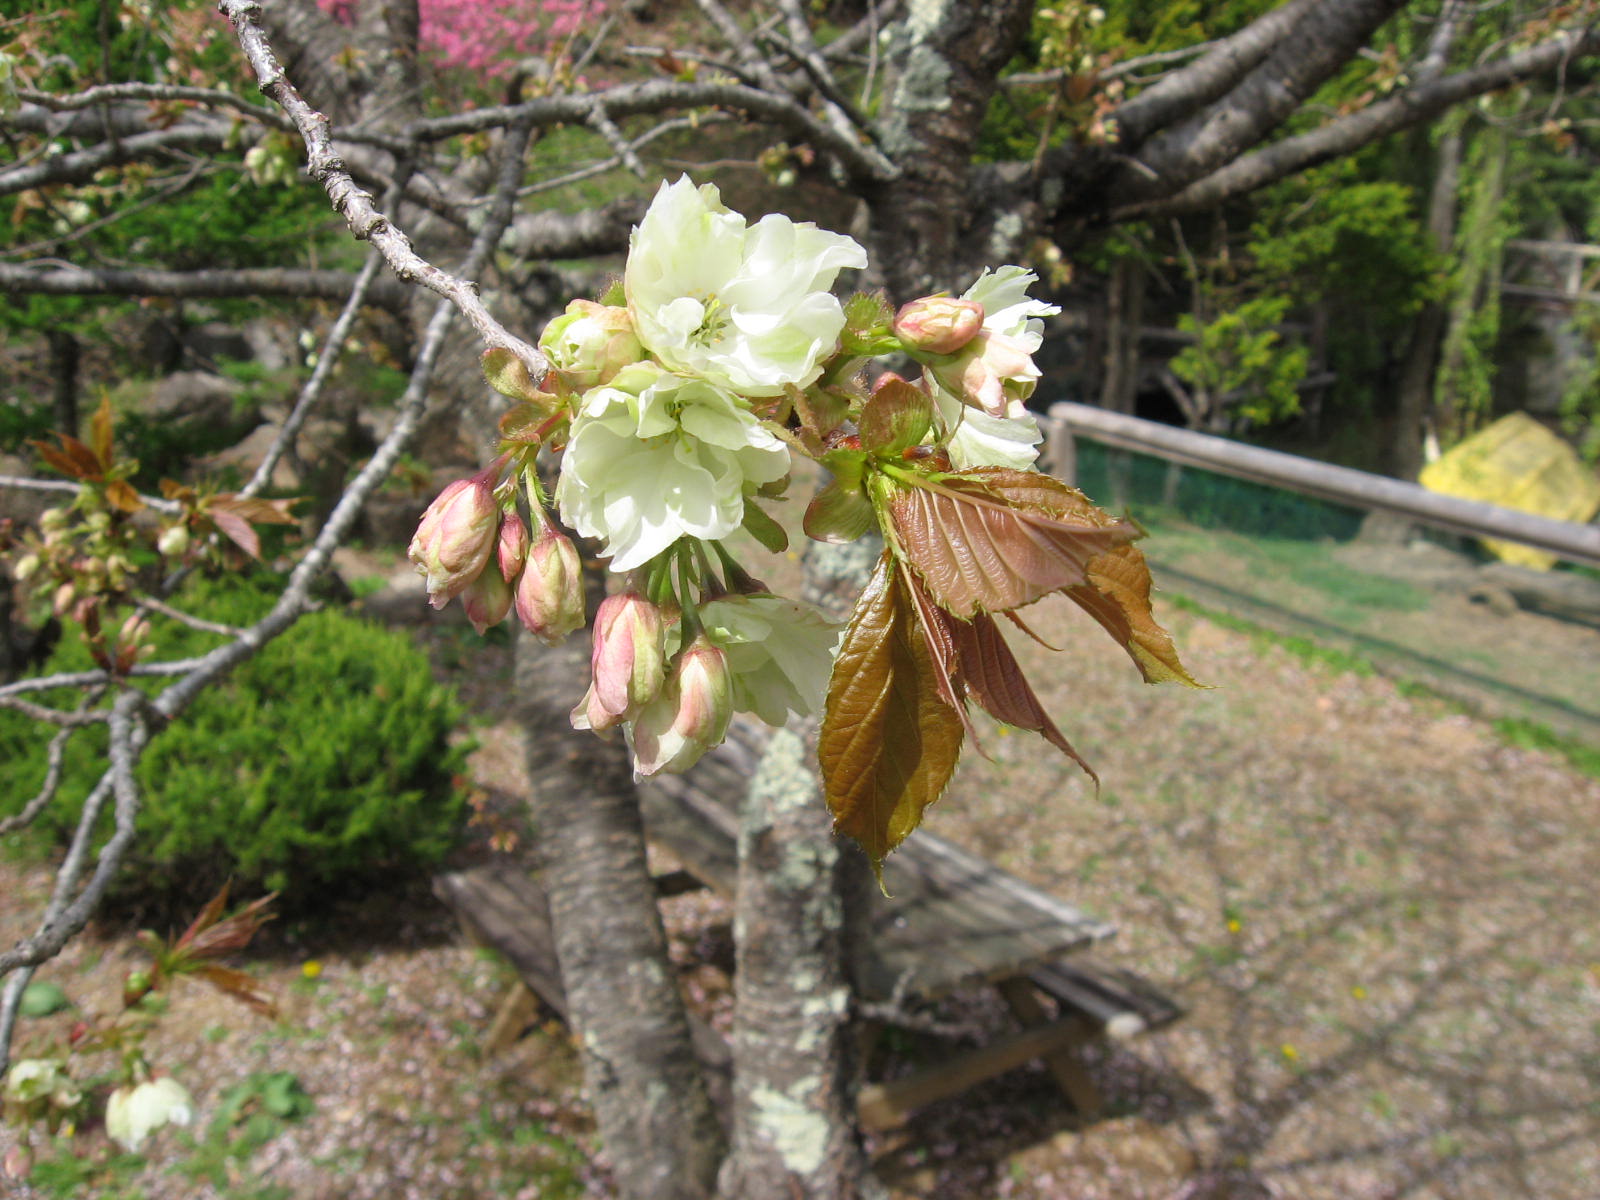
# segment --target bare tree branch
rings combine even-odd
[[[507,349],[520,358],[535,379],[543,378],[547,365],[543,355],[533,346],[511,334],[488,312],[471,284],[436,267],[415,252],[409,238],[373,206],[372,197],[357,186],[332,148],[328,118],[310,107],[287,78],[274,55],[260,23],[260,5],[253,0],[222,0],[219,8],[234,27],[247,58],[260,83],[260,89],[282,107],[297,127],[307,147],[309,173],[325,188],[335,208],[341,213],[358,239],[369,241],[379,249],[401,280],[419,283],[451,301],[466,316],[485,345]],[[503,124],[532,128],[529,119],[513,116]]]
[[[839,159],[854,180],[879,183],[898,179],[899,169],[875,148],[861,145],[854,137],[843,137],[790,97],[739,84],[652,80],[637,84],[626,84],[591,93],[540,97],[515,106],[493,106],[412,123],[404,133],[421,143],[508,125],[520,117],[540,126],[585,123],[597,107],[613,120],[626,116],[661,113],[667,110],[708,106],[726,108],[771,122]]]
[[[370,253],[352,288],[344,308],[325,338],[311,376],[303,386],[292,410],[281,426],[251,478],[240,492],[241,496],[253,496],[268,484],[278,463],[290,448],[321,397],[369,293],[374,287],[383,255],[375,248]],[[386,207],[391,206],[404,183],[401,179],[385,198]]]
[[[1461,101],[1543,74],[1576,55],[1600,51],[1600,30],[1591,29],[1564,33],[1500,60],[1416,85],[1310,132],[1287,139],[1240,158],[1168,198],[1121,207],[1110,214],[1113,221],[1148,218],[1202,210],[1349,151],[1385,135],[1429,119]]]
[[[136,134],[106,141],[85,149],[48,157],[35,164],[0,171],[0,195],[9,195],[52,184],[86,182],[105,167],[185,151],[220,152],[225,146],[228,131],[225,126],[212,127],[183,124],[169,129]]]
[[[256,297],[283,297],[334,301],[348,298],[357,276],[345,271],[307,268],[239,268],[172,271],[153,269],[92,269],[56,264],[0,264],[0,290],[15,294],[143,296],[169,296],[191,298]],[[392,310],[404,306],[409,292],[395,280],[385,280],[370,286],[367,294],[373,302]]]
[[[240,628],[210,621],[186,612],[153,597],[143,596],[133,598],[133,606],[140,611],[156,613],[198,631],[214,633],[230,637],[237,637],[244,631]]]
[[[64,727],[51,738],[46,751],[46,772],[36,795],[28,801],[18,813],[0,820],[0,837],[30,825],[56,795],[64,768],[66,746],[78,727]],[[84,713],[97,702],[103,690],[95,689],[80,702],[79,711]],[[108,720],[108,714],[98,714],[99,720]]]
[[[6,1058],[20,994],[33,967],[56,955],[84,925],[119,868],[133,838],[139,800],[132,770],[150,735],[145,719],[172,720],[205,689],[294,623],[311,605],[310,586],[328,565],[366,500],[386,479],[421,421],[434,368],[458,305],[453,298],[441,299],[428,325],[393,429],[347,488],[270,612],[235,640],[185,664],[187,672],[153,699],[134,689],[119,695],[111,711],[110,767],[86,798],[78,832],[58,873],[52,900],[36,933],[0,955],[0,976],[13,974],[0,998],[0,1059]],[[480,273],[510,222],[532,127],[523,122],[507,136],[495,203],[460,270],[467,279]],[[87,866],[92,832],[108,800],[115,797],[115,832],[95,860],[94,874],[81,891],[76,890]],[[0,696],[77,682],[88,685],[104,682],[103,672],[0,687]]]
[[[1229,92],[1291,33],[1302,18],[1325,0],[1294,0],[1262,16],[1232,36],[1210,43],[1210,49],[1197,61],[1148,88],[1119,107],[1116,118],[1120,145],[1126,150],[1138,147],[1149,135]]]
[[[31,719],[44,724],[52,724],[64,730],[68,730],[106,722],[105,714],[79,711],[68,712],[24,700],[16,696],[0,696],[0,707],[16,711]],[[0,824],[0,832],[4,831]]]
[[[1383,22],[1403,6],[1405,0],[1341,0],[1310,7],[1296,24],[1293,39],[1281,41],[1242,81],[1214,104],[1143,142],[1136,155],[1136,169],[1124,171],[1113,189],[1113,203],[1130,203],[1171,194],[1232,160],[1280,126],[1324,82],[1339,70]]]
[[[277,129],[288,130],[293,126],[281,113],[226,90],[163,84],[118,83],[94,86],[68,96],[25,88],[17,90],[20,100],[57,112],[71,112],[100,107],[112,101],[189,102],[229,108]]]

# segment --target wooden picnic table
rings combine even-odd
[[[873,894],[862,958],[853,965],[862,1000],[891,1006],[942,997],[962,988],[994,986],[1022,1028],[896,1081],[865,1086],[860,1097],[861,1118],[870,1129],[897,1125],[918,1107],[1037,1058],[1044,1062],[1076,1109],[1086,1118],[1099,1109],[1099,1096],[1075,1051],[1098,1036],[1124,1040],[1177,1019],[1182,1009],[1136,976],[1087,958],[1082,951],[1113,936],[1114,928],[927,831],[918,831],[887,861],[883,872],[888,896]],[[731,897],[737,880],[737,803],[748,784],[767,734],[759,725],[737,723],[728,742],[686,775],[653,780],[640,788],[648,838],[680,860],[690,881]],[[506,953],[528,987],[565,1018],[565,1002],[544,893],[526,872],[501,865],[441,876],[434,886],[475,940]],[[529,1017],[529,996],[519,994],[503,1009],[489,1038],[492,1046]],[[696,1045],[710,1065],[726,1069],[729,1051],[710,1027],[695,1021]],[[660,881],[666,890],[684,890],[684,871]]]

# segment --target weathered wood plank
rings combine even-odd
[[[941,1062],[905,1078],[862,1088],[858,1107],[864,1125],[873,1131],[901,1124],[916,1108],[962,1091],[978,1083],[1040,1057],[1063,1051],[1094,1036],[1094,1027],[1079,1017],[1070,1017],[1041,1027],[1023,1030]]]

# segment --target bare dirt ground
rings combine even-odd
[[[1190,665],[1215,691],[1148,688],[1087,617],[1047,608],[1036,626],[1062,653],[1018,645],[1043,700],[1105,782],[1099,793],[1037,738],[990,728],[928,826],[1121,927],[1102,956],[1139,971],[1180,999],[1189,1013],[1169,1030],[1092,1057],[1109,1113],[1082,1127],[1040,1069],[1028,1067],[930,1109],[873,1146],[880,1174],[902,1198],[1480,1197],[1593,1198],[1600,1178],[1600,1100],[1595,1043],[1600,1007],[1600,852],[1594,832],[1600,785],[1550,755],[1507,747],[1484,723],[1370,677],[1337,673],[1181,610],[1161,608]],[[608,1194],[565,1031],[547,1023],[495,1059],[478,1044],[509,976],[464,945],[423,891],[397,880],[396,895],[314,927],[282,930],[251,966],[286,1009],[277,1025],[221,1002],[200,986],[180,989],[151,1046],[196,1092],[202,1125],[155,1138],[143,1167],[91,1170],[70,1195],[117,1197],[556,1197]],[[264,1070],[294,1072],[317,1107],[234,1160],[207,1144],[203,1126],[225,1086]],[[136,953],[129,937],[82,941],[44,971],[82,1005],[105,1008]],[[725,1003],[726,981],[712,961],[729,936],[714,908],[689,898],[671,902],[687,986],[707,1004]],[[445,624],[427,635],[480,713],[494,714],[507,654],[480,649]],[[490,806],[515,830],[520,761],[513,729],[487,723],[475,766]],[[17,934],[48,882],[44,872],[0,865],[0,936]],[[71,1147],[86,1164],[107,1162],[104,1137],[90,1130]],[[1593,645],[1578,637],[1571,668],[1594,673]],[[974,998],[957,1015],[980,1023],[1004,1019]],[[24,1038],[60,1032],[64,1016],[24,1024]],[[906,1054],[942,1052],[910,1038]]]

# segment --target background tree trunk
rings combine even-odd
[[[1423,465],[1423,437],[1431,393],[1431,385],[1447,314],[1443,303],[1436,300],[1426,303],[1416,318],[1404,365],[1399,394],[1391,473],[1397,478],[1415,480]],[[1431,247],[1442,256],[1449,253],[1453,241],[1462,144],[1460,124],[1455,124],[1439,138],[1428,213],[1428,234]]]
[[[700,1200],[712,1194],[724,1147],[723,1134],[692,1047],[684,1005],[667,954],[666,939],[645,857],[645,839],[628,756],[622,745],[571,730],[567,706],[573,682],[587,676],[589,639],[576,634],[554,649],[519,636],[514,693],[525,732],[535,823],[560,964],[589,1099],[595,1110],[605,1150],[623,1194],[633,1200]]]

